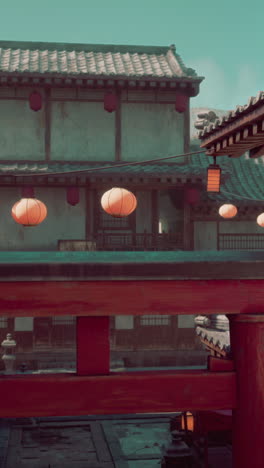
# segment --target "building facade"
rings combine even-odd
[[[189,151],[190,98],[198,94],[201,78],[183,63],[174,46],[162,47],[88,45],[78,44],[16,43],[1,41],[0,46],[0,172],[1,186],[0,191],[3,222],[0,237],[0,251],[106,250],[110,251],[127,250],[134,251],[147,250],[188,250],[193,248],[190,227],[190,190],[202,187],[204,165],[182,156]],[[186,347],[190,349],[196,346],[193,342],[193,321],[186,317],[155,316],[151,317],[117,317],[112,323],[112,346],[116,356],[130,365],[142,365],[142,353],[152,350],[165,353],[161,358],[148,356],[143,363],[149,365],[164,363],[175,364],[175,349],[184,356]],[[40,355],[48,349],[73,351],[75,344],[74,319],[69,317],[1,319],[2,335],[8,330],[15,334],[18,352],[26,359],[24,354],[32,351]],[[100,206],[101,194],[115,185],[130,189],[136,195],[138,205],[136,211],[128,217],[119,219],[107,215]],[[47,218],[40,226],[28,228],[15,223],[10,214],[13,204],[32,190],[35,197],[46,204],[48,212]],[[183,155],[176,159],[161,160],[174,155]],[[120,168],[121,163],[134,163]],[[145,164],[135,164],[148,160],[153,161]],[[131,353],[124,356],[125,349]]]

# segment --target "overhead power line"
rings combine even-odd
[[[81,169],[65,171],[51,172],[40,173],[36,173],[30,172],[32,173],[14,174],[7,174],[16,177],[29,177],[33,176],[62,175],[72,174],[85,173],[95,172],[108,169],[113,169],[131,166],[141,165],[150,163],[154,163],[162,161],[186,157],[198,154],[205,153],[205,149],[197,151],[170,156],[163,157],[159,158],[142,161],[138,161],[114,164],[105,166],[101,166],[92,168],[85,169]]]

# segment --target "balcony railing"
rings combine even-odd
[[[137,251],[160,250],[183,250],[183,238],[182,233],[165,233],[161,234],[143,233],[139,233],[135,234],[131,233],[106,233],[102,232],[102,233],[97,234],[96,243],[96,250],[133,250]]]
[[[264,250],[264,234],[240,234],[236,233],[230,234],[224,233],[226,234],[219,234],[218,239],[218,250]]]
[[[66,250],[70,251],[83,250],[118,251],[150,251],[155,250],[159,251],[168,250],[183,250],[183,233],[164,233],[160,234],[144,233],[140,233],[134,234],[130,232],[123,233],[117,232],[99,232],[94,241],[76,240],[58,240],[58,246],[59,250]]]

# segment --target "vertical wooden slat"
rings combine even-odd
[[[121,92],[122,91],[118,90],[116,91],[117,95],[117,107],[115,113],[115,160],[119,162],[122,158],[121,151]]]
[[[109,317],[92,317],[77,317],[76,330],[77,360],[77,375],[104,375],[109,373],[110,367],[110,336]]]
[[[191,242],[192,240],[192,236],[191,229],[192,225],[191,220],[191,206],[185,200],[184,202],[184,219],[183,238],[184,250],[191,250],[192,248]]]
[[[85,236],[86,240],[91,240],[93,236],[93,213],[92,209],[93,203],[93,192],[87,187],[85,187]]]
[[[190,148],[190,104],[189,102],[186,110],[184,114],[184,153],[188,153]]]
[[[50,89],[46,89],[45,92],[45,143],[45,157],[46,161],[50,161],[51,155],[51,108],[50,93]]]
[[[158,197],[158,191],[156,190],[152,190],[151,195],[152,218],[152,226],[153,242],[153,246],[155,247],[157,245],[159,229],[159,216]]]

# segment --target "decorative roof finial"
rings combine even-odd
[[[170,48],[171,51],[175,53],[176,52],[176,48],[175,44],[171,44],[169,48]]]

